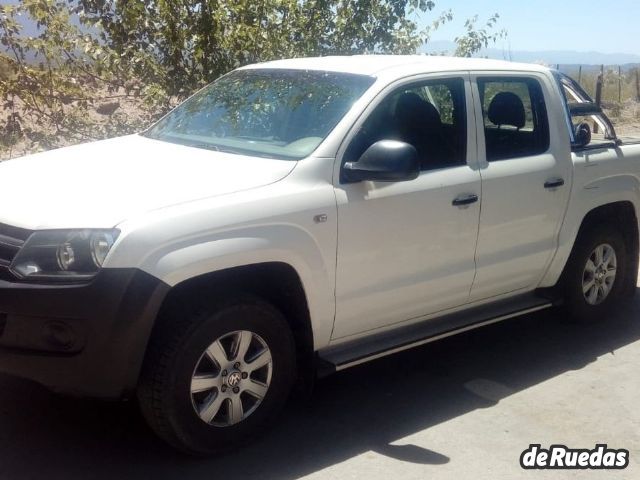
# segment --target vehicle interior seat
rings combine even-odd
[[[526,112],[523,102],[519,96],[512,92],[504,91],[495,95],[491,101],[487,113],[488,119],[494,126],[485,126],[485,138],[489,160],[492,160],[517,156],[530,149],[535,141],[532,131],[523,130],[526,124]]]
[[[396,135],[398,139],[411,144],[416,148],[423,170],[436,168],[449,165],[454,161],[455,153],[449,142],[438,111],[435,106],[415,93],[411,92],[405,92],[398,97],[394,114],[394,123],[397,129]]]

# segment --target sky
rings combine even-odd
[[[597,51],[604,53],[623,53],[640,54],[640,0],[577,0],[510,0],[434,0],[436,7],[431,14],[421,14],[421,25],[427,25],[436,17],[435,13],[451,9],[455,17],[451,24],[440,27],[432,36],[432,40],[452,40],[463,32],[465,19],[479,14],[479,25],[494,13],[500,14],[498,27],[508,30],[508,41],[496,44],[497,48],[532,51],[553,50]]]

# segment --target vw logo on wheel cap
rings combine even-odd
[[[227,384],[231,387],[236,387],[240,382],[242,377],[240,372],[233,372],[228,376],[227,380]]]

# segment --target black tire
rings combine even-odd
[[[244,296],[218,303],[214,307],[203,308],[182,318],[177,313],[169,314],[169,318],[163,318],[151,340],[138,389],[138,398],[143,415],[155,433],[175,448],[194,455],[207,455],[224,452],[250,440],[267,428],[284,406],[291,390],[295,376],[295,344],[288,324],[283,314],[270,304],[254,297]],[[192,376],[206,349],[214,342],[225,335],[240,330],[252,332],[264,340],[271,353],[272,364],[270,385],[261,402],[253,412],[240,422],[229,426],[215,426],[207,423],[199,417],[192,402],[191,389]]]
[[[568,314],[569,320],[580,323],[592,323],[604,321],[613,313],[625,297],[624,292],[628,289],[626,284],[631,276],[626,273],[630,265],[630,256],[626,247],[623,234],[613,226],[609,224],[598,224],[582,232],[576,242],[564,273],[562,282],[564,291],[565,309]],[[613,249],[617,261],[615,278],[605,298],[596,304],[589,303],[583,290],[583,281],[590,278],[585,272],[586,265],[596,248],[602,245],[608,245]],[[588,291],[593,295],[593,289]]]

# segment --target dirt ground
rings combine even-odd
[[[59,137],[57,148],[85,141],[99,140],[100,136],[95,133],[105,131],[114,132],[107,137],[113,137],[127,133],[122,131],[121,125],[140,125],[140,131],[151,123],[149,110],[142,107],[140,97],[125,94],[124,90],[112,92],[98,91],[94,105],[88,109],[87,115],[91,123],[97,127],[90,134],[92,138],[86,137],[82,140],[73,140]],[[47,149],[35,146],[25,138],[10,147],[3,147],[0,142],[0,161],[12,158],[16,158]],[[35,129],[34,118],[22,118],[21,125],[23,130]],[[2,110],[2,104],[0,104],[0,119],[4,119],[8,112]],[[52,134],[55,130],[52,127],[46,134]],[[16,101],[18,111],[20,101]]]

